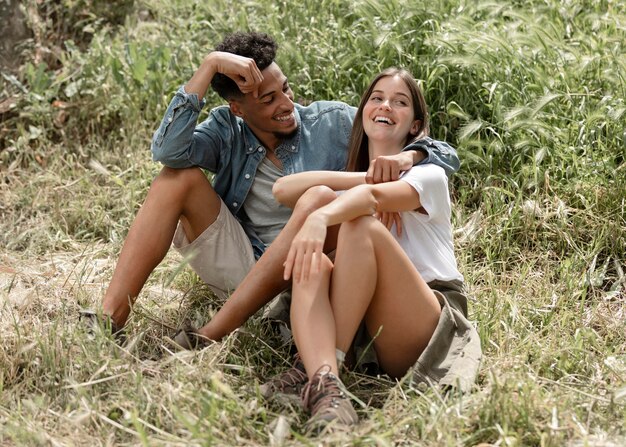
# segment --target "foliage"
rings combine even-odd
[[[133,345],[122,351],[104,336],[89,342],[72,328],[77,307],[96,304],[111,273],[112,261],[158,167],[149,161],[149,142],[172,94],[224,33],[239,29],[265,30],[280,41],[278,61],[300,100],[337,99],[355,104],[371,77],[389,65],[407,66],[421,82],[431,111],[433,135],[458,147],[463,166],[453,179],[457,256],[475,301],[472,307],[486,353],[477,390],[469,396],[441,395],[405,383],[392,388],[383,380],[364,387],[360,377],[350,376],[353,392],[373,405],[359,411],[365,422],[349,437],[338,435],[330,441],[368,445],[421,442],[428,445],[621,445],[626,437],[626,363],[625,302],[626,198],[626,7],[614,0],[500,2],[452,0],[424,3],[407,0],[249,0],[101,2],[43,0],[37,3],[44,34],[58,36],[54,62],[33,56],[16,74],[2,73],[0,80],[0,273],[0,329],[4,342],[0,350],[0,443],[74,443],[78,426],[86,438],[123,444],[266,444],[274,442],[281,413],[292,426],[287,443],[316,442],[299,434],[302,413],[260,402],[253,384],[280,368],[276,354],[288,360],[288,348],[269,336],[259,319],[253,319],[239,335],[198,354],[169,356],[160,339],[184,318],[204,318],[218,303],[202,301],[206,292],[190,272],[178,274],[181,260],[171,257],[152,277],[130,328]],[[212,92],[207,97],[208,107],[221,103]]]

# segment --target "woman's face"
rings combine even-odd
[[[415,135],[419,127],[420,121],[414,119],[413,103],[410,91],[405,82],[399,76],[386,76],[377,82],[364,107],[362,116],[364,132],[371,142],[383,142],[390,147],[403,147],[409,134]]]

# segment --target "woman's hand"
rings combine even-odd
[[[399,212],[379,212],[375,214],[377,219],[378,218],[389,231],[391,231],[392,226],[395,221],[396,227],[396,231],[399,238],[402,234],[402,220]]]
[[[327,233],[327,228],[326,223],[320,215],[314,213],[309,215],[301,228],[293,240],[284,265],[284,279],[288,281],[291,276],[297,282],[308,280],[310,274],[314,274],[320,271],[323,249]]]

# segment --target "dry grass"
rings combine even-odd
[[[423,5],[407,0],[342,2],[333,0],[212,2],[151,0],[137,3],[122,26],[118,16],[103,15],[75,24],[90,2],[66,4],[69,23],[61,23],[60,6],[47,1],[28,4],[42,15],[42,36],[66,31],[76,38],[89,32],[89,42],[58,44],[62,55],[55,66],[38,65],[29,60],[15,76],[0,76],[0,92],[16,106],[0,116],[0,445],[343,445],[620,446],[626,444],[626,181],[624,130],[626,86],[626,13],[621,3],[610,1],[505,3],[446,1]],[[256,385],[288,364],[290,349],[256,317],[226,340],[199,352],[173,353],[166,340],[183,321],[204,322],[219,304],[173,253],[148,280],[128,327],[129,342],[121,348],[106,336],[87,337],[78,324],[78,309],[98,306],[128,227],[159,167],[150,162],[147,147],[172,91],[189,75],[210,46],[226,31],[248,27],[266,30],[279,38],[281,66],[301,99],[341,99],[354,103],[373,73],[389,65],[407,65],[423,82],[432,114],[433,134],[457,146],[464,166],[453,179],[457,255],[472,296],[471,316],[479,328],[485,355],[475,391],[464,396],[350,374],[346,380],[355,396],[368,406],[358,408],[362,423],[351,432],[313,438],[301,433],[305,417],[299,409],[263,401]],[[220,102],[213,94],[208,96],[210,106]]]

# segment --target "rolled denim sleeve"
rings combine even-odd
[[[151,148],[154,161],[160,162],[166,166],[174,168],[184,168],[196,166],[215,171],[218,162],[221,145],[220,137],[217,133],[213,134],[204,123],[197,127],[198,116],[205,104],[205,100],[200,100],[196,94],[187,94],[182,85],[172,99],[160,124],[153,136]]]
[[[417,165],[421,165],[430,163],[442,167],[448,177],[449,177],[460,169],[460,161],[456,150],[446,142],[439,141],[429,138],[425,138],[414,142],[404,148],[403,151],[412,150],[419,150],[425,152],[426,156],[424,159],[417,163]]]

